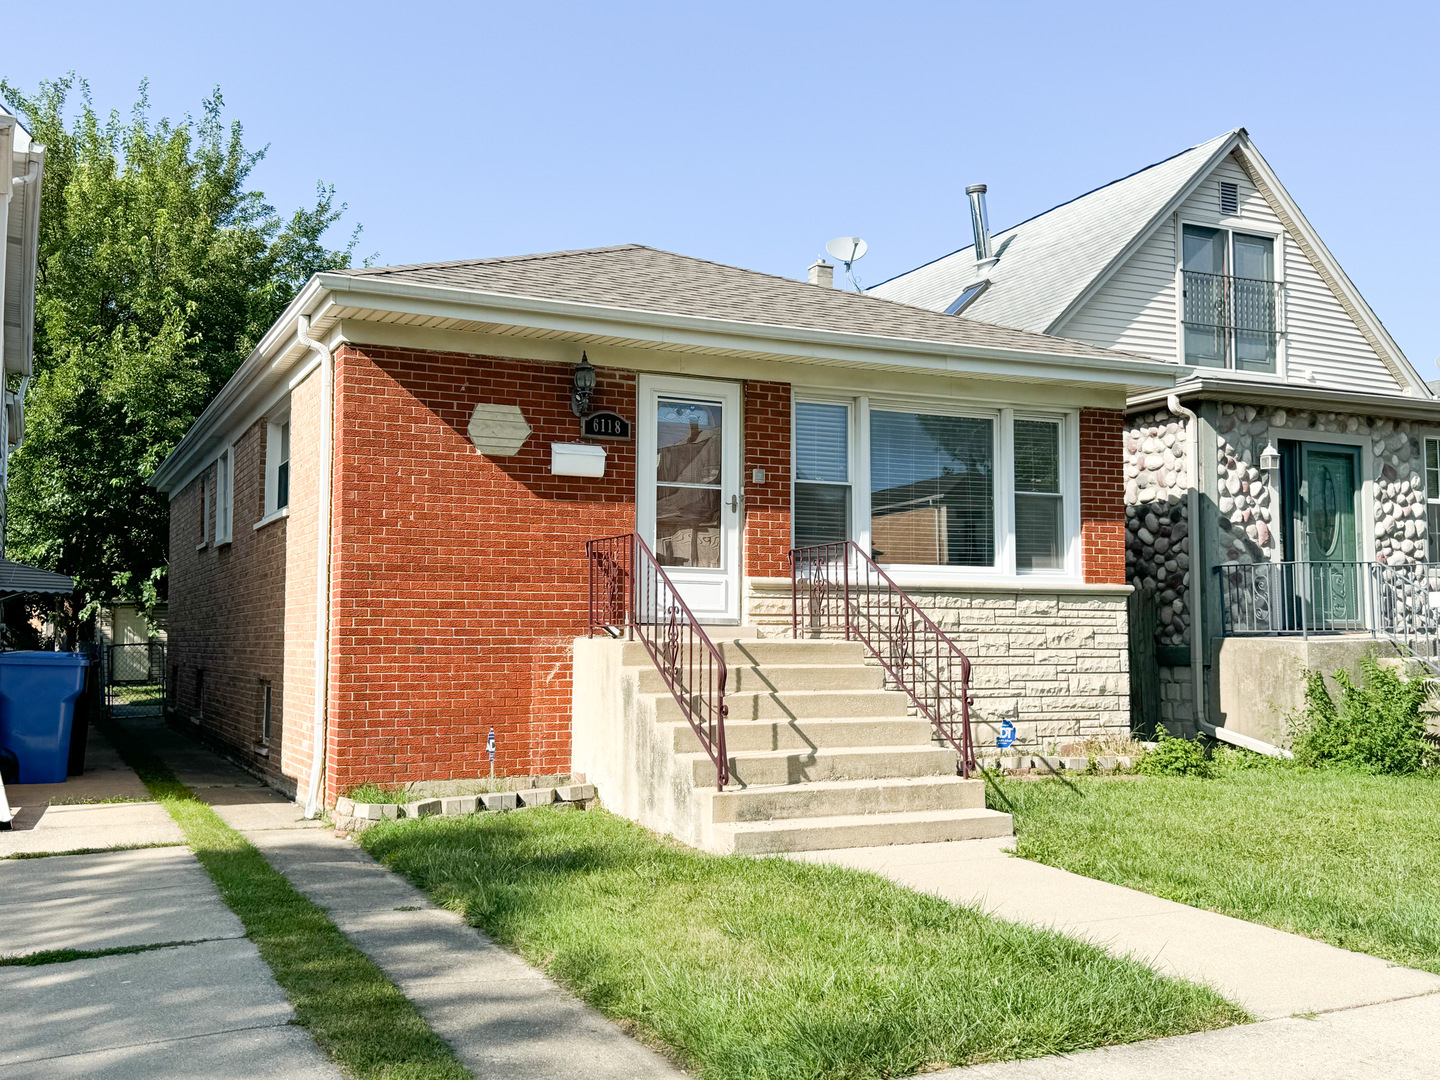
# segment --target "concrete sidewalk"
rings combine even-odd
[[[386,973],[477,1077],[505,1077],[509,1080],[553,1080],[555,1076],[583,1075],[591,1080],[677,1080],[685,1074],[516,956],[494,944],[455,913],[439,908],[402,878],[378,864],[353,842],[311,830],[266,830],[245,833],[294,887],[326,910],[338,927]]]
[[[298,806],[185,735],[159,725],[132,728],[175,772],[178,778],[261,851],[297,890],[326,910],[339,929],[378,966],[416,1006],[426,1021],[477,1077],[505,1076],[509,1080],[547,1080],[579,1070],[594,1080],[675,1080],[685,1075],[529,965],[468,926],[460,916],[434,906],[425,895],[377,863],[352,841],[339,839],[319,821],[305,821]]]
[[[925,1080],[1211,1080],[1432,1080],[1439,1075],[1433,1035],[1440,1025],[1440,996],[1432,995],[1324,1014],[1312,1019],[1290,1018],[1067,1055],[950,1070],[926,1075]]]
[[[97,729],[90,729],[85,772],[60,784],[6,786],[6,796],[15,815],[11,831],[0,832],[0,859],[12,855],[107,849],[128,845],[184,843],[178,827],[163,808],[150,801],[144,785]],[[108,799],[134,800],[123,802],[101,802]]]
[[[0,955],[19,956],[63,948],[90,951],[189,942],[137,953],[25,966],[0,967],[0,998],[4,1003],[4,1024],[0,1026],[0,1074],[8,1080],[104,1076],[108,1080],[241,1080],[258,1077],[335,1080],[340,1076],[303,1029],[293,1026],[294,1012],[240,925],[190,851],[177,847],[0,861],[0,896],[5,897],[5,915],[0,921]]]
[[[790,856],[803,861],[835,863],[876,872],[910,888],[979,908],[1007,920],[1053,928],[1143,960],[1162,973],[1206,984],[1262,1019],[1328,1012],[1425,995],[1440,990],[1440,977],[1259,925],[1202,910],[1008,855],[1011,839],[810,852]]]

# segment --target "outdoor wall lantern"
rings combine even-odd
[[[589,363],[587,354],[582,351],[582,361],[573,373],[571,409],[577,418],[584,418],[589,411],[590,397],[596,386],[596,369]]]
[[[1260,466],[1263,472],[1276,473],[1281,467],[1281,455],[1271,440],[1261,453]]]

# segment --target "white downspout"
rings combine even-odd
[[[327,736],[330,605],[331,489],[333,459],[333,405],[332,401],[333,359],[330,349],[310,336],[310,318],[303,314],[297,317],[297,340],[319,355],[320,392],[319,457],[317,493],[316,617],[315,626],[313,740],[311,768],[304,810],[306,818],[314,819],[321,810]]]
[[[1206,718],[1203,634],[1203,595],[1202,582],[1205,577],[1200,544],[1199,486],[1200,476],[1200,431],[1199,418],[1195,412],[1181,405],[1177,394],[1167,397],[1167,407],[1172,414],[1185,417],[1190,435],[1188,448],[1190,481],[1187,493],[1187,511],[1191,558],[1191,584],[1186,596],[1191,618],[1191,635],[1190,650],[1196,722],[1200,731],[1213,740],[1224,742],[1272,757],[1293,758],[1292,752],[1260,740],[1210,724]]]

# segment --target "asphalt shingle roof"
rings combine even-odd
[[[496,294],[582,303],[639,312],[708,318],[763,325],[1070,356],[1138,360],[1138,356],[1074,341],[942,314],[875,296],[822,287],[639,245],[441,263],[350,269],[336,273],[361,278],[378,278]]]
[[[1182,189],[1236,132],[1229,132],[1058,206],[993,236],[992,251],[1009,242],[998,262],[985,275],[992,284],[964,310],[968,317],[1043,333]],[[871,295],[938,311],[946,310],[967,286],[978,280],[973,244],[869,289]]]

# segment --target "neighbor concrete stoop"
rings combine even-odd
[[[573,768],[597,786],[602,805],[708,851],[755,854],[988,838],[1011,835],[1011,816],[986,809],[983,780],[957,777],[957,752],[934,738],[928,720],[910,715],[908,696],[884,687],[882,668],[868,663],[861,643],[758,639],[732,627],[724,640],[716,639],[728,667],[726,739],[731,777],[724,792],[715,790],[716,768],[641,643],[591,639],[577,640],[574,697]]]

